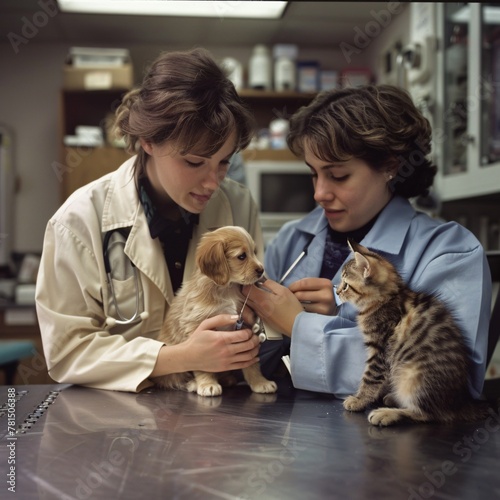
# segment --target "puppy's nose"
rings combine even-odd
[[[264,272],[264,268],[261,266],[255,269],[256,274],[258,277],[262,276]]]

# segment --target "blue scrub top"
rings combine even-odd
[[[491,275],[483,248],[471,232],[454,222],[443,222],[416,211],[406,199],[396,195],[380,214],[372,228],[360,243],[385,257],[392,262],[411,289],[436,294],[450,307],[463,331],[466,342],[472,353],[472,366],[470,376],[471,395],[477,398],[481,394],[485,373],[489,323],[491,308]],[[362,335],[356,324],[356,310],[350,303],[341,304],[336,296],[339,307],[336,317],[304,312],[298,315],[293,326],[290,353],[292,379],[295,387],[312,391],[330,393],[342,398],[355,393],[360,383],[365,366],[366,354]],[[301,278],[319,276],[322,262],[328,223],[320,206],[302,219],[285,224],[266,250],[265,259],[266,275],[277,282],[309,242],[308,252],[282,284],[286,286]],[[332,284],[340,284],[340,269],[332,280]]]

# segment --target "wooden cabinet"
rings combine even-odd
[[[126,90],[120,89],[118,90],[79,91],[73,90],[63,90],[61,94],[61,161],[53,165],[55,172],[61,183],[61,200],[63,201],[76,189],[119,167],[130,155],[122,149],[107,145],[102,147],[64,147],[64,137],[74,135],[77,126],[81,125],[94,126],[99,126],[105,134]]]
[[[60,177],[62,189],[61,197],[63,202],[72,193],[77,189],[102,176],[117,169],[130,155],[122,149],[108,146],[94,148],[72,147],[63,147],[63,164],[57,172]]]

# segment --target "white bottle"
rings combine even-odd
[[[225,68],[228,73],[228,77],[232,82],[237,90],[240,90],[243,86],[243,69],[241,63],[237,60],[231,57],[227,57],[222,60],[222,64]]]
[[[269,127],[270,135],[271,149],[286,149],[287,147],[286,137],[289,131],[289,123],[287,119],[279,118],[271,121]]]
[[[276,91],[285,91],[289,90],[292,91],[296,89],[296,70],[294,61],[286,57],[278,57],[275,62],[274,73],[274,83]]]
[[[271,90],[272,85],[271,78],[272,77],[271,70],[271,60],[269,51],[265,45],[256,45],[253,50],[253,52],[249,62],[249,87],[256,89]]]

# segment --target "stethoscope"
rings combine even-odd
[[[137,323],[148,318],[149,314],[147,311],[139,312],[141,308],[140,289],[140,285],[138,272],[133,262],[127,257],[131,265],[134,279],[135,297],[135,311],[130,318],[126,318],[121,312],[118,305],[115,290],[113,284],[110,260],[109,257],[109,245],[110,239],[113,233],[117,232],[124,237],[123,245],[125,246],[128,231],[123,228],[118,228],[106,232],[103,241],[103,257],[108,286],[111,294],[112,301],[116,311],[117,318],[110,317],[106,317],[106,324],[110,327],[117,325],[129,325]],[[142,304],[142,308],[144,308],[144,304]]]

